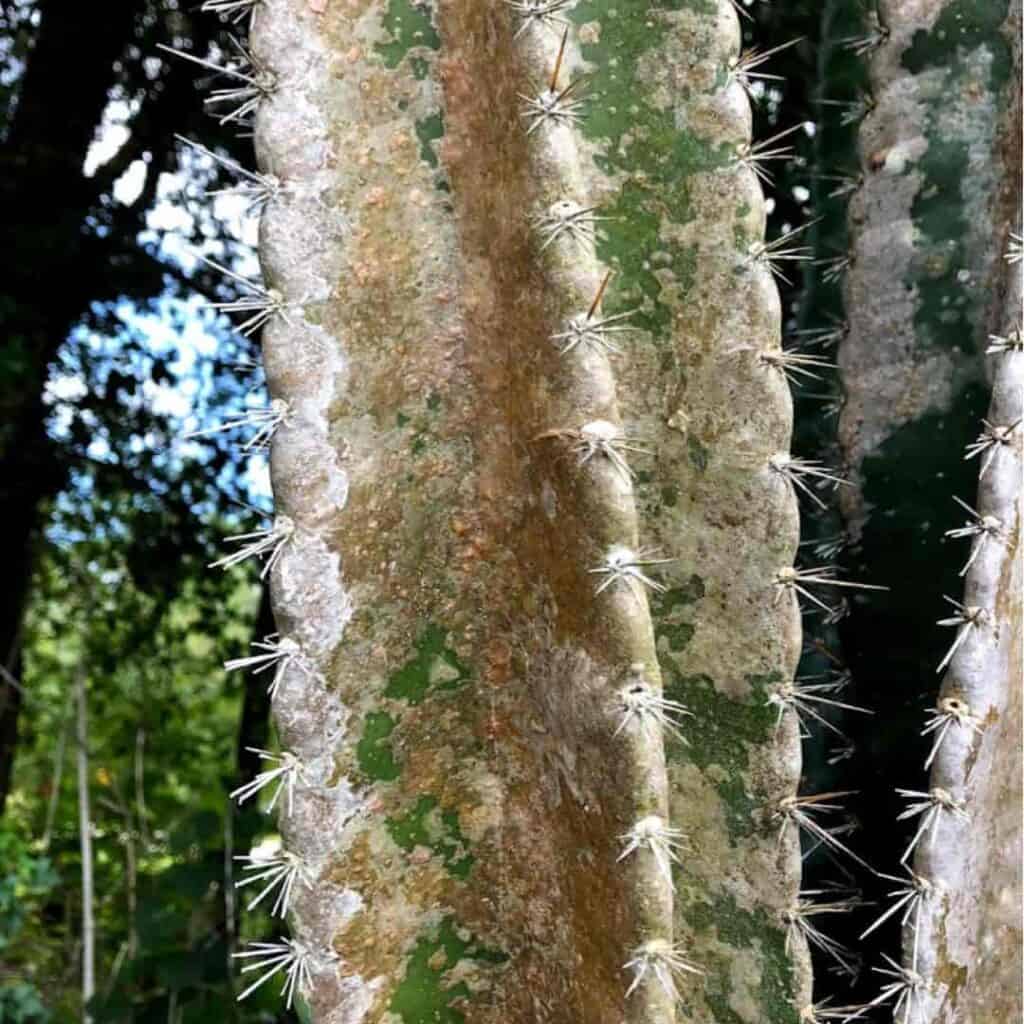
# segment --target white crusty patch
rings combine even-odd
[[[351,222],[331,196],[334,174],[327,100],[332,93],[331,54],[320,34],[321,21],[303,0],[265,0],[255,11],[250,41],[256,58],[271,68],[279,85],[256,115],[255,142],[260,168],[282,180],[282,190],[266,204],[260,228],[260,257],[266,281],[285,296],[286,315],[275,317],[263,334],[264,360],[271,394],[288,402],[293,415],[273,440],[272,475],[277,512],[290,511],[297,527],[272,577],[274,605],[282,627],[320,671],[304,672],[289,668],[274,699],[274,717],[283,747],[301,758],[302,776],[291,811],[281,810],[281,828],[288,849],[302,859],[312,884],[297,891],[292,914],[295,936],[318,953],[310,991],[304,993],[316,1018],[336,1024],[356,1024],[367,1016],[379,986],[345,969],[333,949],[334,937],[363,907],[361,894],[327,881],[327,870],[347,823],[362,810],[364,797],[336,775],[335,754],[348,725],[348,711],[326,684],[324,672],[352,615],[352,599],[344,584],[341,557],[331,544],[330,531],[348,501],[349,477],[329,421],[330,406],[347,386],[348,370],[344,338],[335,336],[321,324],[320,307],[331,300],[343,266]]]

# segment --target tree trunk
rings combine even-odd
[[[39,532],[41,506],[62,486],[66,472],[47,433],[47,408],[42,398],[53,358],[75,323],[96,297],[83,267],[91,265],[85,254],[90,241],[84,226],[94,187],[82,174],[83,162],[108,98],[112,63],[129,38],[138,0],[114,0],[101,23],[78,5],[41,4],[39,33],[20,86],[17,107],[0,153],[0,280],[0,324],[10,365],[0,389],[0,495],[9,557],[0,594],[0,655],[16,678],[20,677],[22,624]],[[10,790],[22,694],[0,680],[0,814]]]
[[[288,307],[264,332],[270,390],[292,408],[271,456],[277,512],[295,524],[272,576],[277,621],[323,675],[290,665],[273,707],[282,744],[302,765],[293,805],[282,795],[282,833],[315,881],[292,896],[294,934],[309,952],[312,985],[299,985],[317,1021],[373,1020],[667,1022],[677,1019],[793,1024],[811,996],[807,948],[785,923],[800,884],[800,840],[781,802],[795,793],[801,767],[797,722],[767,702],[792,677],[802,644],[795,592],[775,581],[795,557],[799,520],[793,488],[768,460],[788,452],[792,408],[784,375],[769,361],[780,345],[779,297],[763,252],[764,199],[741,148],[750,142],[750,108],[734,63],[740,46],[737,15],[729,1],[664,5],[586,0],[558,12],[569,27],[561,60],[562,24],[522,23],[512,5],[446,0],[433,5],[377,0],[358,7],[269,0],[256,7],[251,45],[278,83],[255,123],[260,165],[284,182],[261,222],[261,262]],[[564,225],[589,207],[601,217],[596,240]],[[690,709],[679,738],[658,719],[680,713],[675,701]]]
[[[856,486],[846,489],[848,525],[862,565],[900,584],[887,599],[854,611],[845,639],[862,686],[880,695],[887,717],[907,738],[901,744],[874,744],[875,778],[867,828],[888,831],[907,803],[892,791],[893,784],[954,802],[933,808],[937,828],[918,841],[913,865],[919,890],[904,930],[904,980],[914,985],[908,1019],[922,1024],[1014,1020],[1021,1016],[1021,765],[1020,428],[1022,385],[1020,264],[1007,261],[1011,229],[1020,223],[1020,1],[967,4],[960,0],[889,0],[880,11],[889,35],[869,62],[875,103],[860,132],[866,180],[851,206],[854,260],[845,289],[850,328],[840,355],[847,400],[839,432]],[[998,530],[952,540],[944,534],[964,521],[953,497],[969,502],[981,517],[998,518]],[[998,428],[1016,425],[1003,443],[964,460],[985,428],[982,416]],[[935,619],[958,615],[944,595],[982,613],[974,622],[938,630]],[[938,690],[935,671],[955,638],[961,638]],[[1015,337],[1017,348],[1002,349],[987,336]],[[925,819],[911,818],[912,835]]]
[[[170,125],[185,131],[195,88],[187,65],[173,66],[155,83],[141,73],[142,89],[126,88],[133,97],[134,119],[128,123],[132,135],[115,156],[87,178],[82,169],[119,76],[118,59],[130,68],[163,6],[147,0],[108,0],[100,20],[85,6],[57,0],[41,0],[33,6],[38,23],[0,149],[0,335],[3,339],[3,372],[0,376],[0,496],[8,554],[0,597],[0,658],[16,678],[20,677],[23,621],[48,503],[66,483],[71,449],[87,447],[87,439],[55,440],[48,434],[49,407],[44,399],[52,367],[69,334],[94,304],[156,297],[165,287],[163,266],[138,240],[160,171],[174,169],[170,156],[176,147]],[[0,679],[0,814],[11,786],[22,697],[8,682]],[[134,203],[124,206],[109,197],[114,183],[136,158],[149,166],[148,184]],[[203,53],[217,22],[197,18],[199,30],[180,12],[166,16]]]

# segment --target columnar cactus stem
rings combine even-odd
[[[916,725],[924,739],[905,750],[921,760],[896,778],[921,795],[908,819],[916,835],[929,812],[929,830],[914,844],[913,877],[923,896],[904,920],[902,975],[914,981],[895,1019],[912,1024],[1018,1019],[1021,1015],[1020,822],[1021,764],[1021,416],[1024,358],[1006,339],[1021,328],[1020,266],[1004,259],[1020,217],[1020,1],[970,4],[957,0],[890,0],[879,5],[885,32],[869,60],[875,103],[860,132],[865,182],[850,204],[855,257],[845,287],[850,330],[839,351],[847,400],[840,429],[854,484],[843,496],[853,541],[868,569],[876,569],[884,529],[888,565],[903,587],[871,622],[855,613],[851,638],[866,628],[886,652],[885,679],[928,693],[934,710]],[[916,618],[952,614],[939,600],[943,592],[954,595],[956,638],[945,637],[946,658],[930,630],[915,630]],[[965,453],[982,462],[973,529],[962,529],[953,497],[970,500]],[[863,680],[882,672],[861,649],[855,669]],[[933,696],[926,677],[947,667],[940,692]],[[989,411],[983,425],[985,381],[993,383]],[[930,780],[907,774],[931,766]],[[985,429],[992,444],[972,445]],[[898,466],[913,476],[900,480]]]
[[[779,806],[796,792],[800,766],[798,716],[768,706],[773,686],[791,681],[800,647],[800,613],[792,593],[776,601],[773,581],[797,551],[798,506],[770,460],[788,452],[792,408],[784,376],[758,358],[735,357],[737,344],[768,357],[779,352],[779,295],[762,253],[765,207],[755,171],[741,158],[751,145],[749,101],[731,69],[740,53],[737,15],[729,0],[671,10],[632,0],[579,0],[525,21],[530,5],[372,0],[355,5],[265,0],[254,8],[251,53],[275,84],[256,112],[259,170],[281,185],[264,203],[260,251],[266,282],[288,314],[268,317],[262,342],[271,394],[288,408],[271,441],[276,515],[293,526],[274,554],[272,589],[280,631],[303,655],[280,663],[273,704],[282,746],[301,766],[280,826],[305,883],[288,891],[297,960],[292,989],[320,1023],[364,1020],[671,1024],[681,1002],[687,1021],[793,1022],[811,997],[806,943],[787,943],[786,913],[799,894],[800,848],[795,826],[778,831]],[[626,701],[640,686],[649,720]]]
[[[1019,853],[1022,839],[1020,814],[1023,647],[1021,553],[1022,431],[1017,430],[1012,444],[1003,447],[980,483],[976,507],[980,515],[1000,522],[997,542],[982,546],[966,575],[964,604],[991,610],[985,624],[955,656],[943,680],[938,709],[953,707],[959,714],[934,752],[930,785],[947,791],[965,807],[966,820],[943,819],[936,842],[919,844],[913,870],[922,877],[942,880],[941,898],[923,902],[918,931],[909,928],[905,940],[905,966],[913,966],[929,982],[920,996],[922,1021],[943,1024],[975,1019],[1014,1020],[1021,1016],[1021,942]],[[1024,411],[1024,356],[1019,351],[994,354],[993,394],[987,419],[994,424],[1018,423]],[[1007,307],[1002,326],[1007,333],[1021,326],[1021,267],[1008,267]]]
[[[1006,264],[1003,257],[1019,191],[1019,143],[1014,115],[1015,61],[1010,48],[1019,26],[1019,0],[972,6],[959,0],[888,0],[878,6],[886,33],[868,57],[874,108],[861,127],[860,146],[865,173],[862,186],[850,197],[852,260],[844,291],[849,327],[839,353],[846,401],[839,431],[854,486],[840,493],[853,542],[873,546],[871,511],[884,506],[890,538],[908,522],[918,528],[917,505],[889,508],[884,488],[894,492],[904,481],[889,479],[898,456],[920,453],[926,458],[928,479],[908,481],[921,504],[934,502],[933,477],[949,491],[951,468],[967,480],[959,449],[978,435],[984,404],[986,338],[999,318]],[[914,430],[932,439],[930,423],[940,417],[946,443],[929,453]],[[933,568],[930,544],[941,542],[942,530],[935,528],[919,551]],[[911,589],[904,599],[917,605],[920,594]],[[940,585],[933,571],[930,586]]]

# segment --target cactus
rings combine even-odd
[[[922,912],[906,942],[906,959],[926,981],[921,997],[923,1020],[939,1022],[983,1018],[1014,1020],[1022,1014],[1020,978],[1020,867],[1021,825],[1017,798],[1022,786],[1020,757],[1022,650],[1021,563],[1020,548],[1022,459],[1019,428],[1008,444],[1000,443],[978,487],[978,513],[969,520],[972,549],[964,586],[964,605],[982,610],[983,624],[952,661],[927,730],[932,733],[930,792],[945,791],[966,808],[967,825],[953,821],[931,841],[918,843],[914,873],[940,887],[935,899],[922,901]],[[988,421],[998,428],[1020,423],[1024,411],[1024,357],[1019,350],[1021,295],[1020,268],[1013,267],[994,358],[996,363]],[[978,954],[989,947],[1014,951],[1007,961]],[[1000,351],[998,341],[1016,335],[1018,348]]]
[[[857,562],[854,580],[812,560],[796,567],[800,497],[824,510],[820,489],[841,481],[823,461],[790,455],[794,385],[833,367],[828,358],[782,347],[778,281],[813,256],[816,224],[790,225],[768,242],[763,187],[793,127],[753,140],[750,95],[773,76],[766,66],[800,41],[742,49],[740,0],[675,0],[657,8],[635,0],[368,0],[327,11],[324,0],[207,0],[206,10],[252,24],[248,44],[209,100],[223,123],[252,124],[259,169],[243,173],[245,193],[259,209],[263,281],[224,308],[261,336],[271,404],[226,427],[254,427],[250,447],[270,445],[275,518],[247,529],[215,567],[261,560],[279,630],[227,666],[266,672],[281,749],[253,751],[265,768],[232,795],[278,811],[285,849],[271,861],[246,860],[239,884],[289,922],[292,937],[241,950],[242,997],[279,977],[285,1002],[315,1021],[813,1022],[864,1015],[812,991],[809,944],[852,973],[846,950],[815,922],[857,904],[801,887],[802,837],[867,869],[834,817],[846,792],[801,792],[801,735],[811,719],[838,733],[825,714],[869,711],[794,677],[802,646],[801,607],[839,619],[824,594],[887,589],[868,581],[883,563],[873,482],[904,471],[929,408],[975,411],[984,365],[963,338],[996,331],[997,393],[977,451],[988,479],[968,528],[973,548],[942,700],[924,726],[936,790],[902,789],[918,859],[876,928],[902,909],[910,960],[887,959],[881,996],[904,1015],[975,989],[948,982],[936,935],[961,919],[970,946],[974,911],[929,890],[935,837],[962,827],[966,799],[996,800],[966,777],[979,743],[990,761],[1013,730],[980,723],[975,710],[1007,708],[1008,694],[991,692],[990,664],[1010,665],[1019,607],[1016,492],[1020,352],[1016,313],[987,311],[970,286],[1005,272],[990,244],[1004,220],[1012,172],[992,156],[1006,135],[1009,51],[998,22],[961,0],[903,17],[895,2],[844,50],[870,62],[873,90],[862,135],[867,175],[850,211],[853,252],[818,262],[826,285],[843,280],[850,325],[840,351],[847,399],[839,437],[853,476],[842,503]],[[931,592],[893,598],[859,594],[842,640],[854,670],[865,671],[861,633]],[[960,157],[981,179],[954,196],[947,173]],[[1003,619],[983,651],[980,593]],[[819,28],[830,51],[839,14],[826,3]],[[981,89],[984,116],[964,117],[968,84]],[[976,870],[962,843],[955,878]],[[893,396],[879,403],[878,365]]]
[[[652,10],[639,3],[412,4],[391,0],[327,19],[317,3],[267,0],[208,8],[237,18],[252,9],[251,52],[213,99],[225,121],[254,117],[259,173],[246,176],[262,207],[260,256],[266,280],[231,308],[260,329],[273,404],[252,423],[271,450],[277,518],[234,538],[239,546],[218,565],[262,557],[281,632],[230,667],[269,669],[281,752],[258,751],[266,769],[234,795],[247,800],[266,788],[281,811],[286,854],[243,869],[292,921],[294,938],[239,953],[248,992],[283,973],[286,1002],[303,1001],[317,1020],[361,1019],[367,1013],[411,1020],[674,1020],[677,1005],[693,1020],[793,1021],[811,997],[806,942],[791,929],[800,876],[799,822],[831,835],[794,801],[800,762],[796,708],[786,701],[801,643],[792,565],[798,534],[796,489],[808,468],[788,458],[791,412],[773,272],[800,252],[790,239],[764,244],[764,204],[751,151],[748,89],[771,54],[741,51],[736,10],[728,0]]]
[[[865,566],[884,558],[903,585],[891,598],[854,612],[847,640],[858,655],[857,671],[869,686],[902,687],[901,709],[888,699],[901,728],[921,739],[904,745],[887,780],[910,787],[879,801],[885,818],[899,817],[912,829],[901,875],[889,876],[893,919],[904,923],[903,962],[880,968],[884,987],[875,1002],[892,1004],[897,1020],[914,1024],[1015,1020],[1021,1015],[1019,846],[1021,622],[1020,533],[1020,424],[1024,360],[1019,353],[1020,271],[1008,232],[1020,222],[1020,3],[908,2],[883,2],[869,63],[874,107],[860,129],[865,184],[850,203],[853,257],[844,292],[850,327],[840,351],[846,402],[839,431],[854,485],[843,496],[854,548]],[[952,630],[943,658],[936,653],[935,618]],[[881,642],[885,650],[885,668],[872,659]],[[935,668],[946,672],[936,693]]]

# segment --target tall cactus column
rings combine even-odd
[[[996,432],[1015,427],[980,454],[985,468],[979,483],[975,515],[970,516],[970,561],[961,602],[966,620],[958,625],[958,643],[929,723],[934,752],[929,787],[933,830],[918,843],[913,868],[924,892],[906,935],[904,962],[920,979],[921,1020],[946,1024],[966,1020],[1016,1020],[1022,1014],[1021,963],[1021,800],[1024,790],[1020,744],[1024,639],[1021,560],[1022,492],[1021,420],[1024,415],[1024,354],[1021,350],[1021,267],[1008,267],[1012,281],[1001,332],[994,338],[995,373],[988,422]]]
[[[316,1021],[578,1022],[794,1021],[810,995],[806,948],[786,941],[785,915],[799,888],[799,840],[785,810],[799,777],[799,737],[789,715],[777,729],[771,694],[792,675],[799,648],[799,611],[781,576],[795,555],[798,517],[792,488],[769,460],[787,451],[791,411],[784,379],[769,357],[778,349],[779,307],[763,240],[764,200],[743,154],[750,135],[735,10],[727,3],[526,3],[264,0],[254,8],[252,53],[274,84],[255,117],[260,169],[280,182],[262,217],[260,258],[279,305],[263,336],[270,392],[288,409],[273,439],[272,471],[281,545],[271,578],[280,632],[301,652],[283,667],[273,706],[292,790],[282,801],[282,836],[300,871],[291,899],[291,925],[303,958],[296,988]]]
[[[869,61],[875,104],[860,130],[865,186],[850,204],[854,253],[845,296],[851,328],[839,354],[847,398],[840,433],[855,483],[845,505],[852,537],[868,572],[885,567],[902,585],[871,611],[855,608],[849,646],[861,682],[878,688],[890,721],[904,726],[908,740],[896,768],[878,777],[884,786],[904,786],[875,806],[908,823],[897,891],[904,927],[902,964],[882,965],[883,991],[876,1001],[894,1004],[897,1020],[918,1023],[1017,1019],[1021,1012],[1020,960],[1021,626],[1020,515],[1022,379],[1020,263],[1004,259],[1020,221],[1020,0],[891,2],[880,4],[885,38]]]

